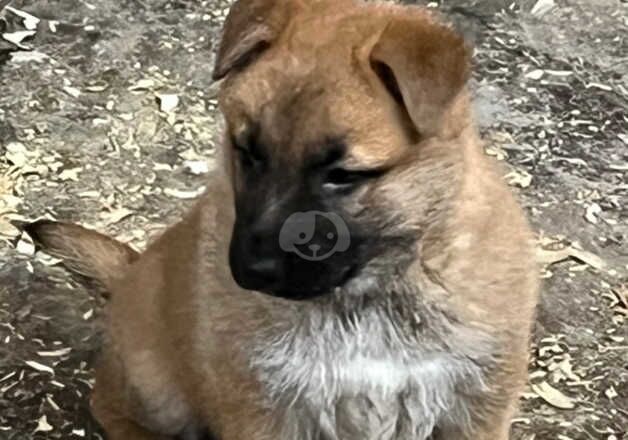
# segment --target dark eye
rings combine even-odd
[[[378,177],[384,173],[380,170],[349,170],[342,168],[332,168],[327,174],[324,181],[324,185],[334,189],[348,189],[366,181]]]
[[[258,147],[252,144],[244,145],[234,141],[233,143],[233,147],[242,166],[246,168],[260,167],[264,164],[265,160],[264,156],[260,152]]]
[[[254,166],[257,162],[256,160],[249,150],[246,148],[235,145],[234,148],[240,162],[244,167],[249,168]]]

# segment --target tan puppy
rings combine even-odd
[[[230,11],[218,57],[214,77],[224,78],[220,104],[228,125],[221,170],[212,176],[209,191],[183,221],[171,228],[142,255],[102,235],[71,225],[38,222],[28,229],[50,252],[63,255],[74,268],[104,282],[110,292],[108,338],[93,397],[93,411],[112,440],[194,438],[205,431],[222,440],[507,439],[512,414],[526,377],[527,345],[536,299],[537,282],[528,228],[513,198],[481,151],[465,86],[469,67],[468,52],[460,37],[421,9],[389,5],[363,4],[349,0],[239,0]]]

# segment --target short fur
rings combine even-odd
[[[519,207],[481,150],[465,86],[469,70],[468,51],[460,37],[423,9],[343,0],[239,0],[229,16],[216,63],[215,78],[225,78],[219,100],[228,125],[221,168],[210,177],[209,191],[182,221],[168,230],[134,262],[123,245],[111,250],[108,238],[72,234],[67,226],[35,225],[31,229],[45,247],[61,255],[104,255],[85,260],[113,293],[108,308],[108,337],[93,396],[93,411],[112,440],[192,438],[207,429],[222,440],[354,440],[375,439],[506,440],[520,389],[525,384],[528,340],[536,301],[537,281],[529,230]],[[311,209],[333,212],[345,219],[354,242],[346,254],[317,265],[286,259],[280,264],[294,264],[296,269],[282,275],[289,288],[261,287],[259,293],[240,287],[246,280],[240,266],[256,229],[267,231],[260,245],[276,253],[278,227],[289,213]],[[367,178],[342,193],[345,169],[369,170]],[[313,164],[328,157],[334,162],[317,168]],[[67,240],[46,240],[66,234]]]

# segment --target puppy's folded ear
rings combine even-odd
[[[223,78],[232,70],[243,68],[269,47],[278,36],[287,22],[292,1],[288,0],[238,0],[232,7],[226,20],[222,38],[218,51],[213,75],[213,79],[217,80]]]
[[[469,77],[470,65],[470,52],[463,39],[453,30],[435,21],[423,11],[414,11],[410,13],[404,10],[405,14],[394,12],[371,49],[369,61],[370,65],[393,98],[402,106],[421,137],[428,137],[438,133],[442,123],[443,115],[464,87]]]

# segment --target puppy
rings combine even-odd
[[[63,256],[72,267],[103,282],[109,292],[107,338],[92,399],[93,411],[111,440],[195,438],[204,432],[223,440],[507,439],[518,395],[526,379],[527,347],[536,299],[537,280],[529,229],[516,202],[483,154],[472,118],[466,83],[469,73],[469,54],[462,39],[423,9],[343,0],[239,0],[230,11],[216,63],[214,78],[224,80],[219,101],[227,126],[220,168],[211,177],[207,192],[191,212],[140,255],[119,242],[73,225],[39,221],[27,229],[48,252]]]

